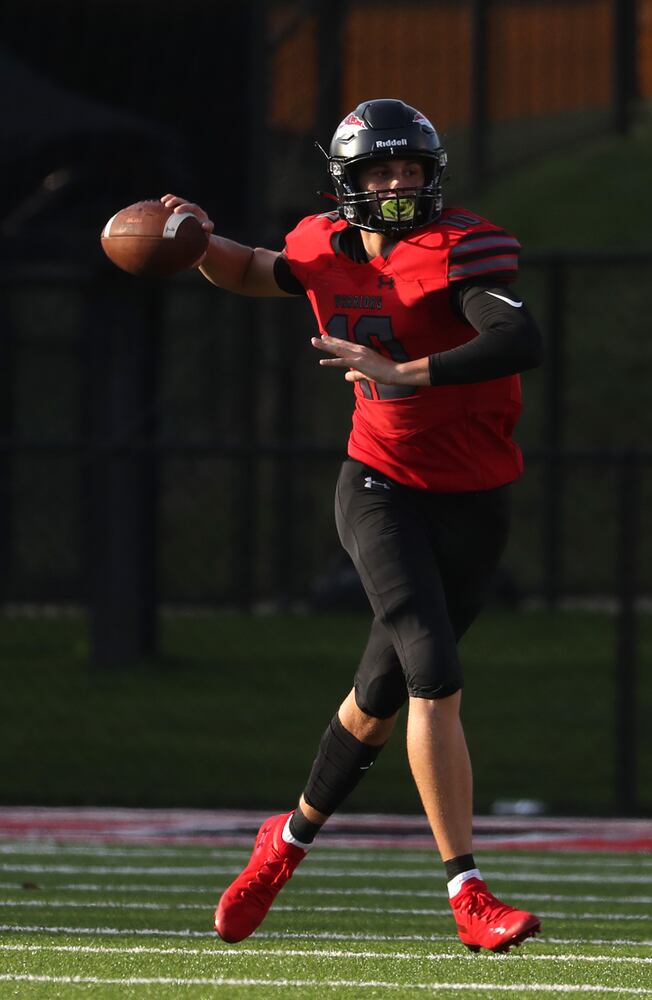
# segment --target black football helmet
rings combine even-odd
[[[442,178],[447,162],[447,157],[434,127],[422,113],[400,100],[378,99],[361,103],[338,125],[331,142],[328,166],[339,205],[340,216],[350,224],[366,230],[391,234],[403,233],[421,227],[437,218],[443,207]],[[395,190],[365,191],[360,189],[358,168],[389,157],[421,161],[426,180],[422,187]]]

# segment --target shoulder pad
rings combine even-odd
[[[487,220],[467,210],[450,208],[452,209],[445,209],[440,218],[439,222],[444,223],[455,229],[463,231],[479,225],[487,225]]]
[[[511,234],[481,217],[465,210],[452,209],[444,214],[441,221],[445,225],[454,227],[455,235],[452,239],[449,252],[448,275],[450,281],[489,277],[504,280],[515,280],[518,268],[518,258],[521,247],[517,239]]]

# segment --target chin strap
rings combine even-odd
[[[331,200],[339,205],[339,199],[335,195],[330,192],[327,192],[319,190],[315,193],[320,197],[322,197]]]

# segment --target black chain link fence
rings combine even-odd
[[[396,6],[377,0],[228,4],[186,0],[183,19],[200,49],[149,0],[67,0],[20,5],[12,0],[0,12],[0,71],[5,92],[16,96],[6,113],[2,159],[11,196],[0,213],[0,595],[4,609],[90,609],[92,658],[110,665],[156,649],[160,609],[364,609],[365,601],[334,531],[331,494],[349,427],[352,391],[338,374],[320,369],[309,343],[314,321],[301,301],[251,302],[223,295],[194,275],[148,285],[113,272],[98,250],[98,230],[117,207],[174,189],[202,203],[226,235],[277,247],[298,218],[321,207],[313,192],[323,181],[313,140],[327,144],[336,122],[363,98],[395,95],[421,108],[441,129],[454,167],[449,202],[479,190],[498,171],[597,134],[626,131],[652,89],[652,0],[425,0]],[[652,470],[649,383],[652,349],[645,318],[652,313],[651,252],[632,255],[544,254],[525,258],[519,288],[540,321],[547,340],[547,365],[524,377],[526,407],[517,435],[527,455],[527,474],[515,489],[515,524],[494,599],[509,607],[581,605],[615,614],[616,800],[624,812],[635,804],[636,672],[642,656],[636,617],[652,595]],[[604,740],[605,714],[584,720],[588,739]],[[559,724],[573,724],[568,706]]]
[[[350,388],[337,373],[322,370],[309,343],[314,323],[303,300],[252,302],[223,294],[194,275],[158,286],[142,286],[126,277],[40,280],[29,273],[6,279],[4,300],[12,322],[5,328],[4,379],[12,388],[0,452],[5,471],[0,534],[5,552],[4,596],[7,601],[87,602],[93,496],[87,473],[92,464],[103,466],[98,491],[119,490],[125,464],[135,461],[146,478],[132,485],[147,507],[142,517],[154,526],[157,600],[168,605],[244,605],[303,602],[325,586],[324,572],[340,563],[332,516],[332,486],[345,449],[352,404]],[[528,457],[528,473],[516,489],[516,527],[506,566],[516,596],[557,598],[614,596],[624,469],[633,462],[638,470],[640,591],[652,594],[650,423],[646,372],[652,365],[652,345],[640,318],[652,312],[652,290],[643,278],[652,258],[578,260],[570,256],[525,260],[519,288],[541,320],[548,345],[548,367],[524,376],[525,408],[517,436]],[[607,301],[590,293],[596,286],[611,290]],[[559,427],[551,426],[550,409],[559,412]],[[565,299],[558,300],[560,267]]]

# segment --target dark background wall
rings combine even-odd
[[[236,226],[241,218],[243,170],[251,153],[252,131],[247,127],[251,54],[248,49],[250,11],[247,4],[206,4],[191,0],[184,5],[182,18],[172,5],[123,0],[86,2],[71,0],[56,5],[38,1],[31,5],[5,4],[0,19],[0,62],[6,106],[3,113],[3,165],[11,196],[3,206],[4,231],[21,239],[28,255],[55,260],[67,244],[79,256],[84,234],[93,233],[118,206],[172,188],[188,190],[220,213],[225,225]],[[37,242],[24,228],[32,222],[58,227],[56,242]]]

